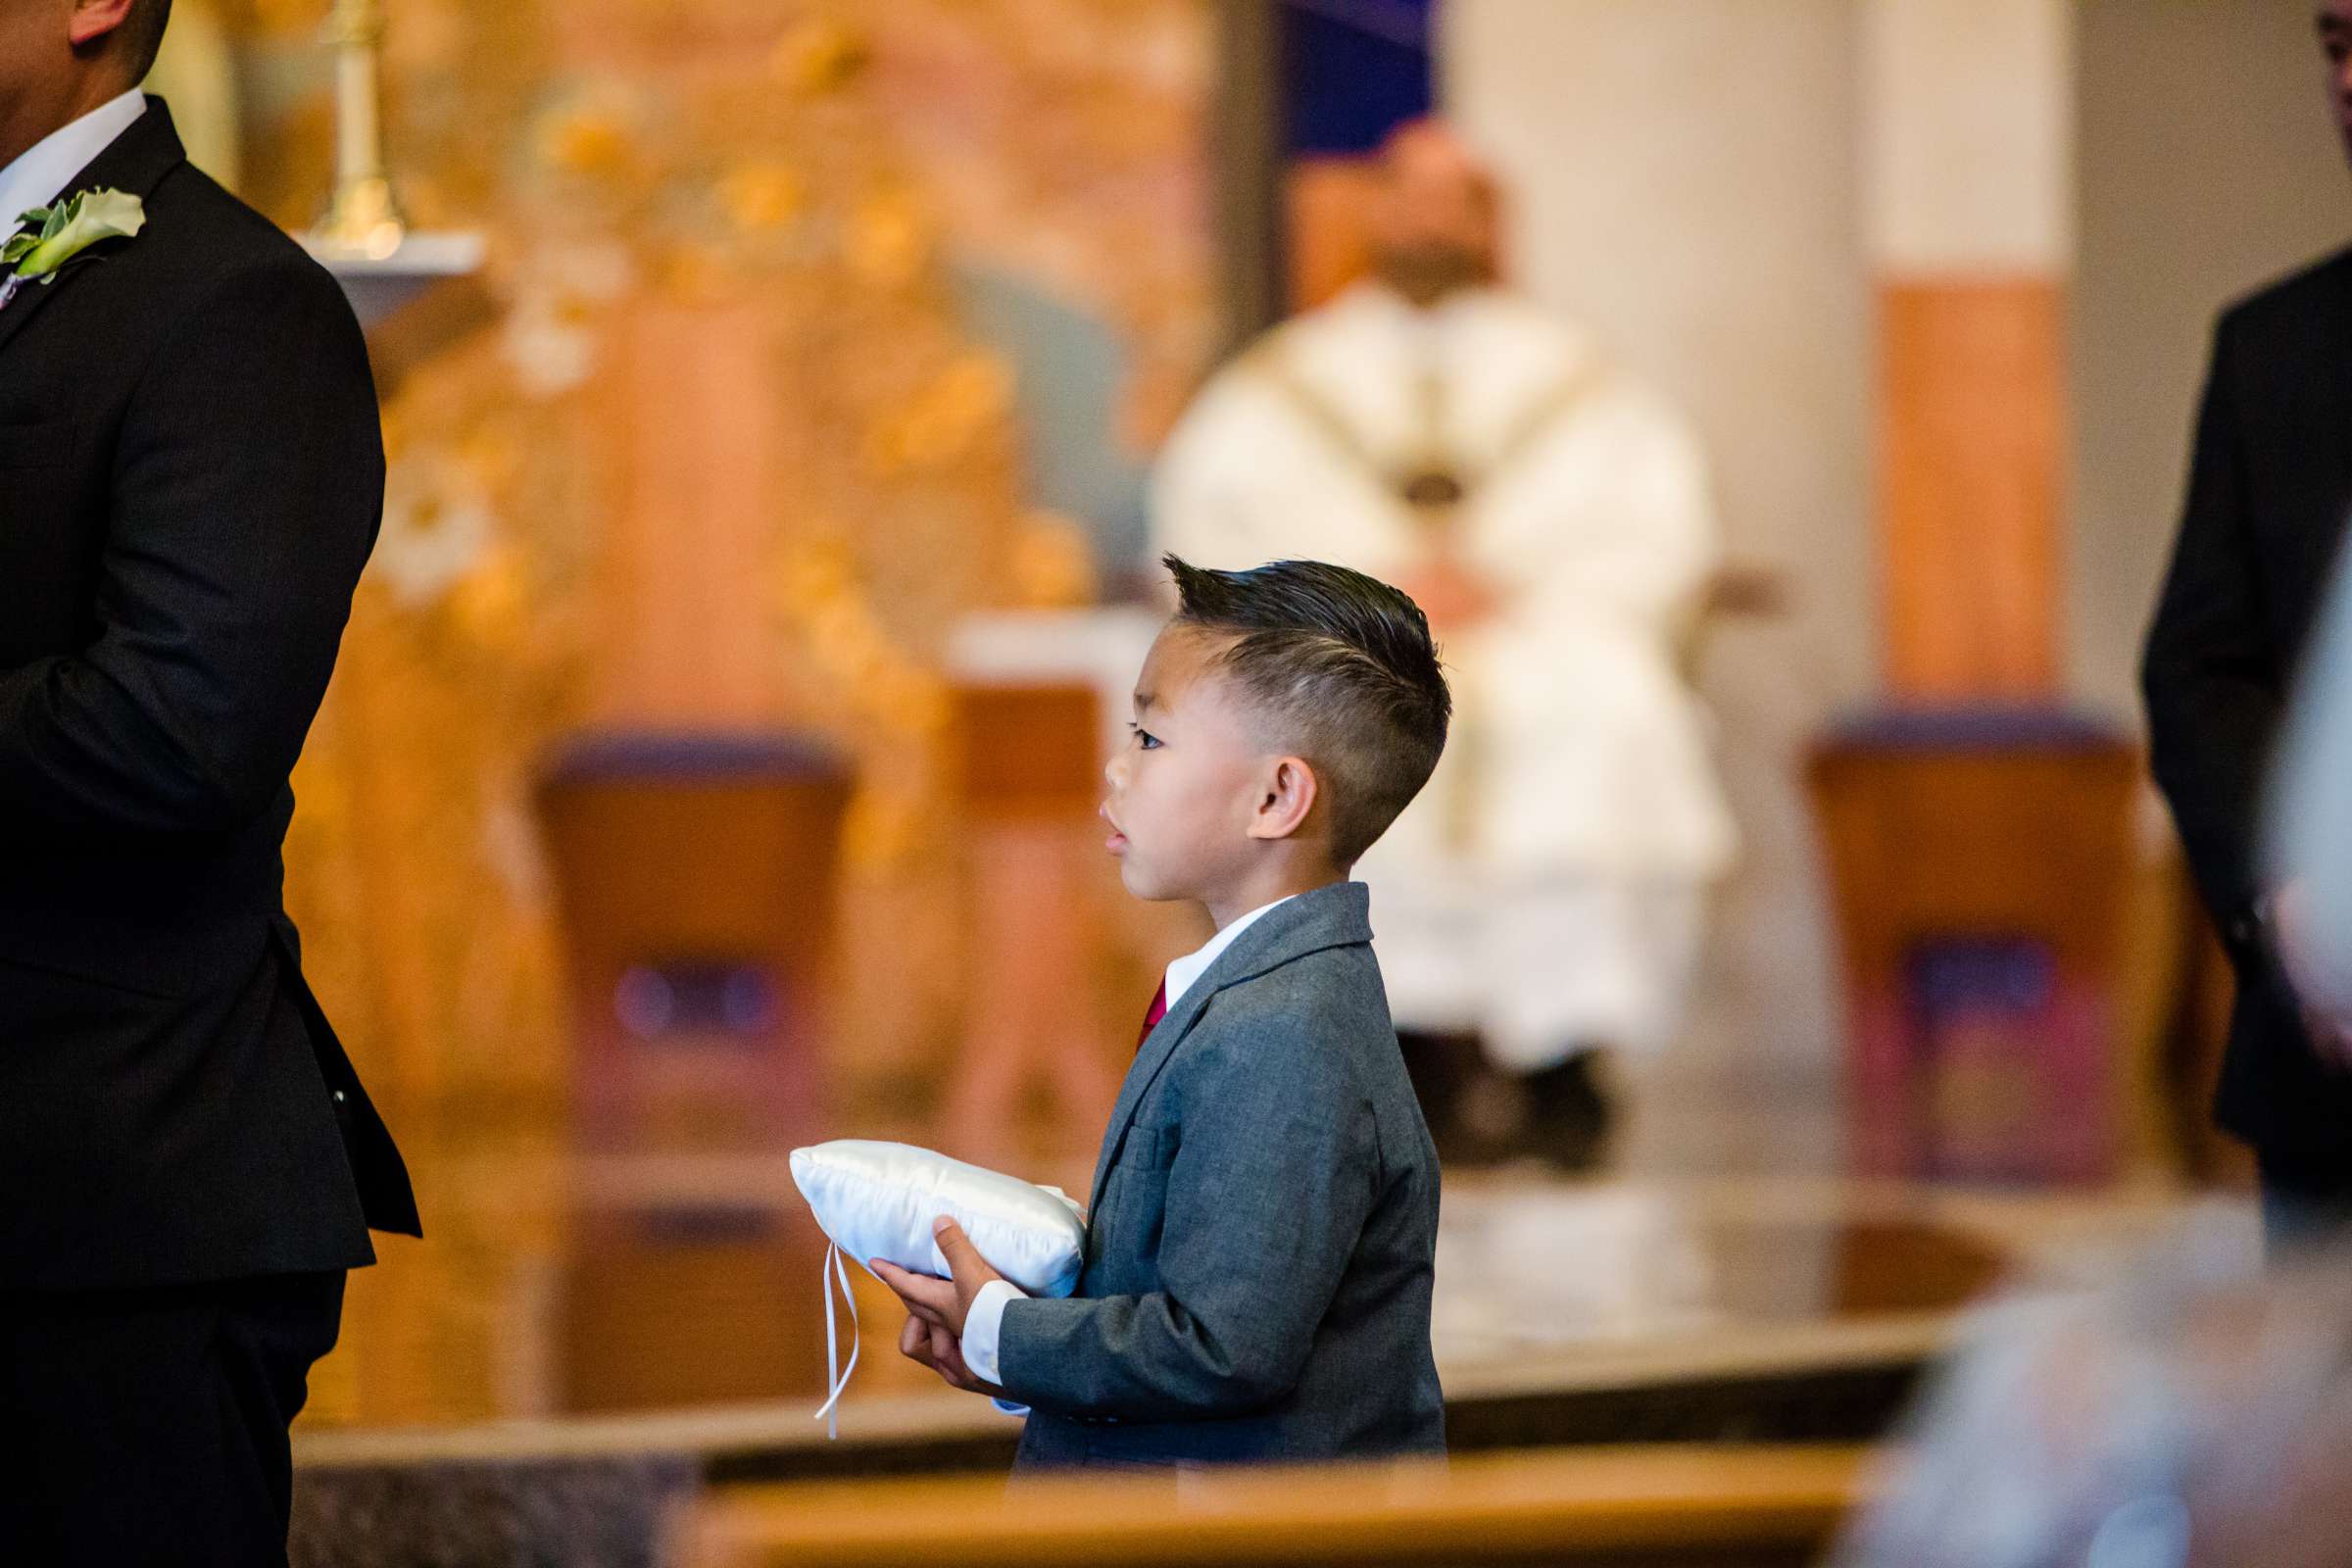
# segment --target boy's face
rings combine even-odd
[[[1146,661],[1136,689],[1134,721],[1128,744],[1105,767],[1110,791],[1100,812],[1115,829],[1106,846],[1121,861],[1121,879],[1129,891],[1143,900],[1190,899],[1209,902],[1239,879],[1251,859],[1251,823],[1263,796],[1267,757],[1229,682],[1212,667],[1217,640],[1195,629],[1172,625],[1161,632]]]

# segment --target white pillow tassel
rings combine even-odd
[[[829,1440],[838,1440],[838,1402],[847,1387],[858,1361],[859,1347],[858,1311],[852,1285],[838,1244],[831,1244],[820,1272],[825,1303],[829,1396],[813,1418],[827,1420]],[[851,1319],[852,1347],[847,1366],[836,1371],[838,1354],[834,1291],[836,1277]]]

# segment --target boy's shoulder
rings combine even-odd
[[[1263,1024],[1297,1016],[1301,1022],[1331,1006],[1385,999],[1378,963],[1368,941],[1340,942],[1275,957],[1225,980],[1210,1000],[1210,1009]]]
[[[1195,983],[1207,990],[1183,1039],[1176,1064],[1188,1077],[1239,1068],[1260,1079],[1284,1076],[1287,1070],[1329,1070],[1331,1060],[1360,1054],[1349,1046],[1395,1045],[1384,990],[1372,952],[1367,894],[1361,884],[1343,881],[1299,895],[1269,911],[1256,928],[1247,932]]]
[[[1371,1049],[1394,1050],[1394,1031],[1377,963],[1368,945],[1345,943],[1298,955],[1228,980],[1210,997],[1191,1032],[1186,1054],[1196,1075],[1243,1070],[1257,1078],[1292,1076],[1321,1080],[1346,1072]]]

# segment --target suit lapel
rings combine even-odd
[[[145,112],[56,194],[60,199],[85,189],[117,188],[146,200],[169,172],[184,161],[184,151],[163,99],[149,96]],[[27,282],[20,286],[8,304],[0,309],[0,353],[51,299],[75,284],[82,274],[105,264],[105,248],[68,266],[48,283]],[[134,240],[110,242],[110,246],[148,242],[151,227]],[[18,215],[8,214],[0,222],[11,221]]]
[[[1210,982],[1230,952],[1190,987],[1146,1038],[1123,1082],[1103,1136],[1088,1203],[1090,1215],[1101,1200],[1102,1190],[1143,1096],[1218,987]]]
[[[98,264],[95,259],[76,265],[70,264],[48,282],[26,281],[19,286],[7,305],[0,308],[0,349],[4,349],[11,338],[20,333],[48,299],[66,288],[78,273]]]
[[[1211,963],[1147,1036],[1124,1081],[1105,1129],[1087,1206],[1092,1215],[1144,1097],[1216,993],[1311,952],[1370,940],[1367,891],[1361,883],[1343,882],[1302,894],[1265,915]]]
[[[2338,268],[2333,299],[2334,315],[2321,355],[2325,372],[2330,377],[2333,389],[2332,411],[2352,408],[2352,267]],[[2342,529],[2342,504],[2352,497],[2352,429],[2339,417],[2330,420],[2330,427],[2338,437],[2330,452],[2333,462],[2333,526],[2314,562],[2324,569],[2313,585],[2314,602],[2327,578],[2324,568],[2334,560]]]
[[[2344,262],[2330,269],[2331,289],[2323,302],[2324,316],[2308,318],[2294,353],[2310,356],[2294,381],[2311,388],[2315,406],[2297,410],[2287,433],[2264,449],[2264,456],[2278,451],[2278,440],[2293,442],[2283,467],[2291,500],[2255,520],[2269,580],[2276,585],[2275,631],[2288,651],[2304,648],[2346,541],[2345,511],[2352,502],[2352,427],[2341,416],[2352,403],[2352,251]]]

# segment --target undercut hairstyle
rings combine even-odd
[[[143,82],[155,66],[170,19],[172,0],[134,0],[131,10],[117,31],[133,85]]]
[[[1174,622],[1226,640],[1213,664],[1316,772],[1328,809],[1334,860],[1351,867],[1427,783],[1444,750],[1452,702],[1426,617],[1412,600],[1394,587],[1356,571],[1317,562],[1284,561],[1239,572],[1196,567],[1171,554],[1162,558],[1180,596]]]

